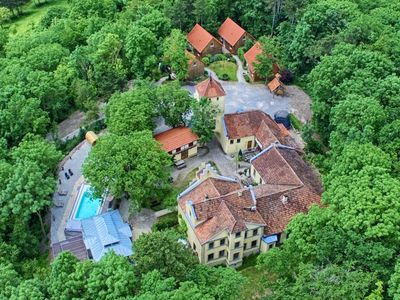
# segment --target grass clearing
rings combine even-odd
[[[27,31],[37,25],[50,8],[55,7],[68,7],[68,0],[50,0],[43,3],[38,4],[33,1],[28,2],[27,4],[22,7],[22,14],[14,18],[10,22],[10,32],[13,34],[18,34],[23,33]]]
[[[186,176],[182,176],[182,174],[179,174],[177,179],[176,180],[173,185],[179,191],[177,192],[181,192],[188,187],[191,182],[195,177],[198,170],[198,168],[193,168]]]
[[[211,63],[209,66],[210,69],[215,72],[218,78],[222,80],[237,81],[237,77],[236,75],[237,71],[237,67],[236,63],[228,61],[216,61],[218,62]]]

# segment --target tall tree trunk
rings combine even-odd
[[[46,234],[42,218],[40,212],[36,212],[36,213],[38,216],[40,222],[42,234],[43,234],[43,238],[46,238]]]

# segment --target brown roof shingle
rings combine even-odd
[[[226,94],[220,82],[210,76],[210,77],[196,85],[196,90],[200,97],[205,97],[209,98],[220,97],[227,95]]]
[[[168,152],[179,148],[183,146],[198,140],[198,136],[192,132],[190,128],[184,127],[176,127],[178,128],[173,128],[155,135],[154,138],[155,139],[162,144],[162,149]]]
[[[220,27],[218,30],[218,34],[226,41],[232,46],[234,46],[246,32],[245,30],[236,23],[230,18],[228,17]]]
[[[320,204],[320,196],[312,191],[308,188],[304,186],[302,187],[296,188],[263,197],[257,199],[257,209],[263,217],[266,224],[264,230],[264,234],[269,235],[283,232],[287,225],[296,214],[301,213],[306,213],[313,204]],[[282,196],[287,196],[287,202],[282,201]]]
[[[264,227],[264,231],[266,235],[281,233],[294,216],[299,213],[306,213],[313,204],[320,205],[320,196],[322,189],[319,182],[319,178],[294,149],[280,145],[272,145],[263,151],[251,161],[268,183],[253,188],[249,187],[242,188],[239,183],[220,176],[216,178],[210,177],[204,180],[199,180],[179,196],[179,204],[184,212],[187,205],[191,205],[199,224],[194,227],[194,231],[201,244],[208,242],[223,231],[234,233],[246,230],[248,224],[257,224]]]
[[[316,193],[322,193],[319,177],[310,166],[309,167],[296,150],[292,148],[280,145],[273,144],[261,152],[256,156],[252,158],[250,162],[260,175],[266,184],[275,185],[306,186]]]
[[[227,136],[230,139],[236,139],[254,135],[261,144],[262,148],[268,147],[271,143],[280,142],[280,143],[295,146],[294,141],[287,135],[287,131],[283,131],[279,126],[269,115],[262,111],[258,110],[252,110],[244,112],[227,114],[224,115],[224,120]]]

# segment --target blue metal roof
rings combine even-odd
[[[81,221],[83,238],[86,248],[91,251],[94,260],[99,261],[107,252],[113,250],[117,255],[129,256],[133,254],[133,250],[131,238],[132,236],[132,232],[128,224],[123,222],[122,218],[118,210],[114,210],[109,212],[98,215],[91,218],[83,219]]]
[[[263,236],[262,239],[265,243],[270,244],[271,244],[278,241],[278,239],[277,235],[271,235],[269,236]]]

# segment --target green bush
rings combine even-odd
[[[206,56],[207,57],[202,58],[202,61],[207,67],[210,63],[210,58]]]
[[[223,54],[219,54],[215,55],[215,61],[225,61],[229,58],[227,57]]]
[[[224,73],[223,73],[221,77],[221,80],[228,81],[230,79],[228,74]]]
[[[241,47],[238,49],[238,53],[237,51],[239,59],[243,62],[241,63],[245,63],[244,54],[245,52],[243,47]]]
[[[179,224],[178,220],[178,216],[176,212],[160,217],[152,226],[152,231],[162,231],[171,228],[175,227]]]
[[[302,122],[297,118],[294,114],[290,113],[289,116],[290,121],[293,127],[297,130],[301,130],[303,126]]]
[[[246,81],[247,82],[249,83],[251,80],[249,75],[247,73],[246,75],[245,73],[244,78]]]

